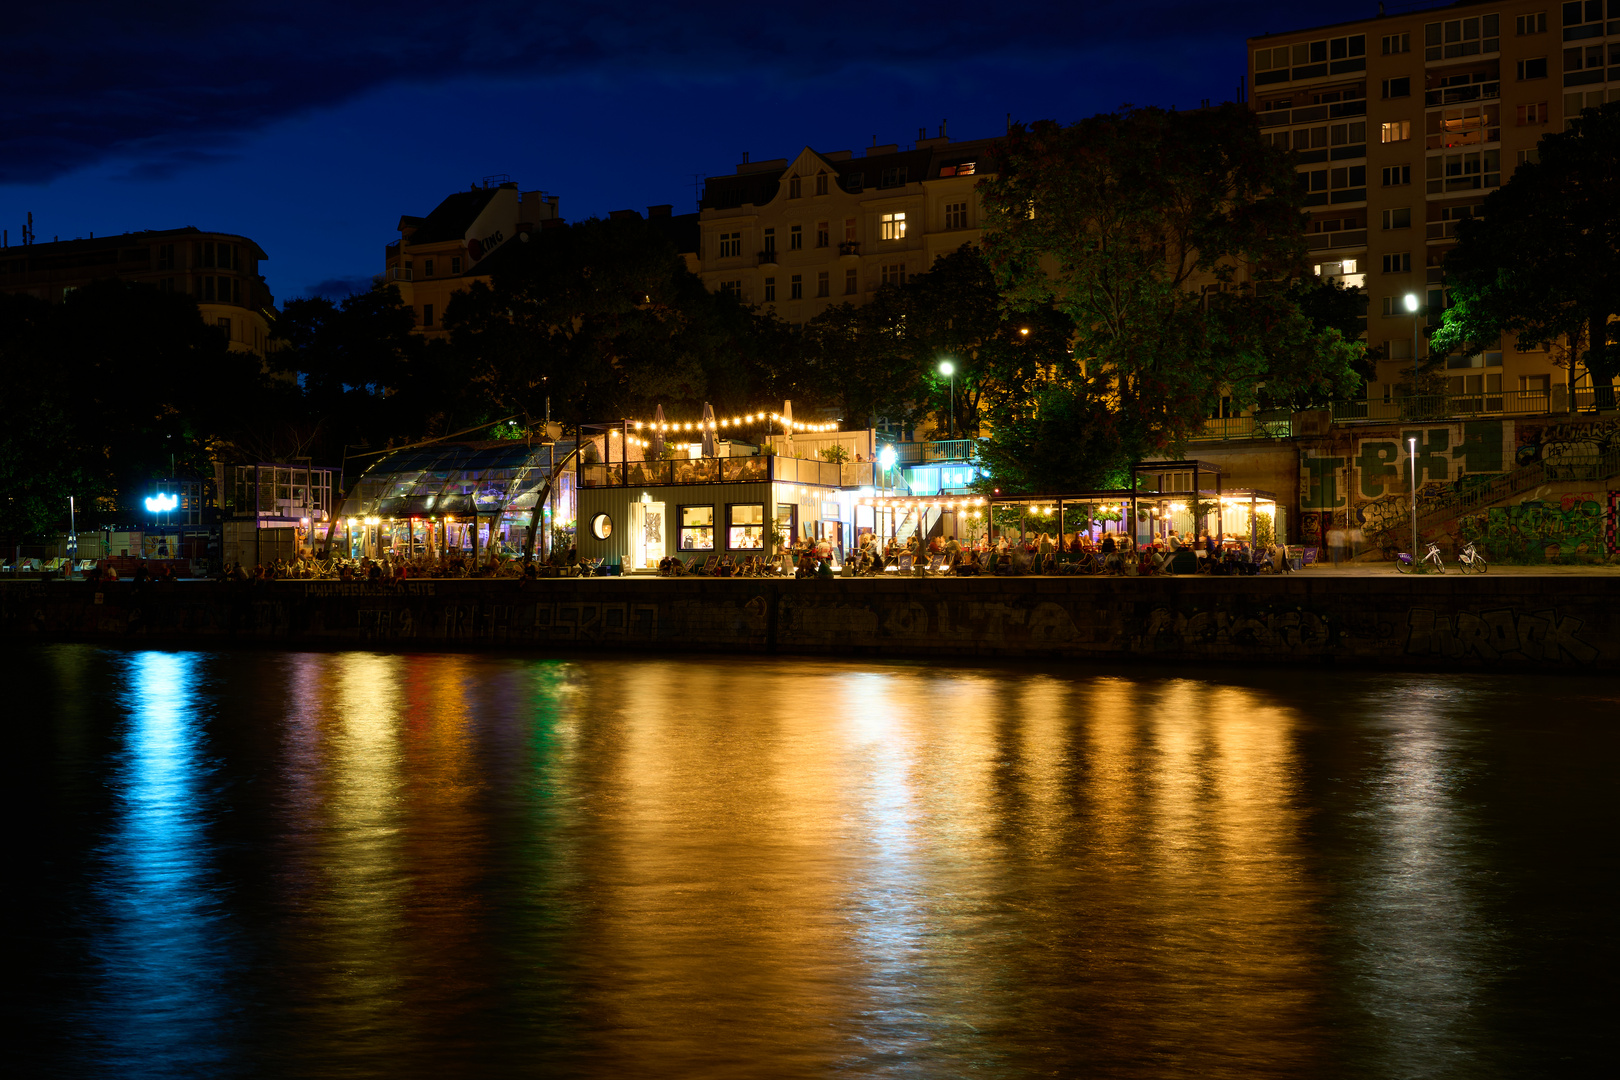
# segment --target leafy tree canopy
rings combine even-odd
[[[1612,381],[1620,372],[1620,323],[1610,322],[1620,311],[1620,101],[1584,111],[1566,131],[1545,136],[1539,143],[1539,160],[1519,165],[1507,184],[1485,197],[1481,215],[1461,222],[1457,245],[1444,260],[1452,301],[1429,345],[1435,367],[1450,353],[1473,353],[1493,346],[1505,335],[1513,335],[1520,349],[1554,347],[1564,338],[1568,364],[1584,363],[1598,388],[1612,396]]]

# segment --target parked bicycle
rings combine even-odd
[[[1458,563],[1464,571],[1470,571],[1476,573],[1486,573],[1488,565],[1484,557],[1476,551],[1474,544],[1470,541],[1458,556]]]
[[[1438,544],[1430,542],[1426,553],[1415,564],[1409,552],[1397,552],[1395,567],[1398,573],[1426,572],[1422,564],[1432,563],[1434,571],[1443,574],[1445,570]]]

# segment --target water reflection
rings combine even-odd
[[[81,1022],[85,1038],[76,1049],[94,1063],[86,1072],[122,1076],[200,1074],[220,1070],[229,1058],[236,986],[234,941],[228,910],[228,890],[214,866],[209,832],[220,812],[201,714],[207,702],[204,661],[197,654],[140,652],[124,659],[120,697],[125,713],[121,743],[108,776],[117,794],[112,825],[103,845],[104,868],[95,884],[102,927],[90,946],[99,974]]]
[[[78,813],[95,827],[91,913],[66,910],[56,933],[85,937],[92,987],[55,1012],[80,1038],[79,1074],[719,1076],[1331,1076],[1496,1073],[1534,1075],[1535,1056],[1507,1051],[1534,1038],[1537,997],[1499,977],[1537,949],[1533,932],[1501,930],[1522,900],[1486,819],[1543,814],[1556,795],[1514,804],[1511,781],[1521,760],[1495,717],[1527,690],[1481,697],[1475,682],[1344,678],[1325,696],[1317,679],[1299,683],[784,661],[572,660],[354,654],[194,656],[145,652],[118,659],[123,707],[104,778],[118,797],[103,819],[91,800]],[[91,712],[75,697],[60,754],[94,756]],[[1613,844],[1591,801],[1557,820],[1589,845]],[[1571,872],[1521,844],[1513,857],[1551,877]],[[1605,917],[1611,891],[1588,886],[1589,920]],[[1614,751],[1615,734],[1588,722],[1587,743]],[[224,855],[245,848],[264,866],[249,873]]]

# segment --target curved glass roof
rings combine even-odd
[[[573,450],[573,442],[530,444],[514,441],[440,443],[386,454],[361,476],[337,516],[390,518],[486,515],[532,512],[538,493],[550,474],[553,460],[561,464]]]

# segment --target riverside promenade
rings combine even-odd
[[[997,577],[966,579],[676,579],[638,578],[510,580],[422,579],[394,585],[309,581],[226,583],[187,580],[164,585],[16,582],[0,585],[0,638],[8,642],[91,641],[121,646],[214,647],[235,644],[296,648],[368,648],[415,651],[492,649],[549,653],[583,650],[940,658],[957,657],[1067,659],[1075,661],[1357,666],[1392,669],[1601,672],[1620,670],[1620,568],[1494,568],[1488,575],[1399,576],[1385,565],[1328,568],[1275,577]]]

